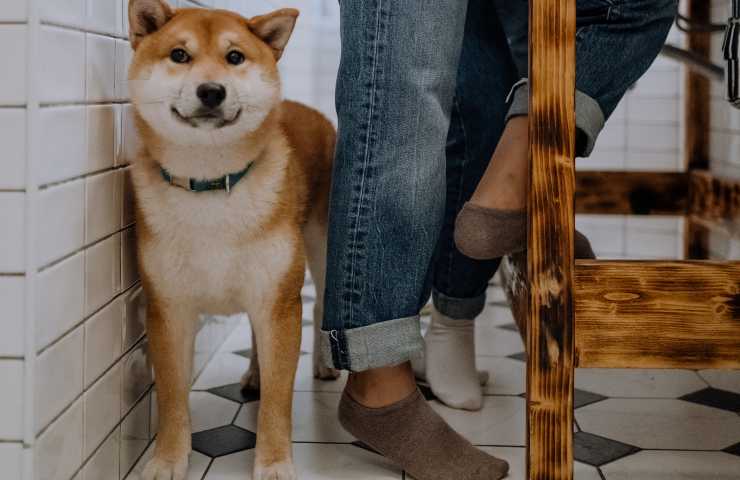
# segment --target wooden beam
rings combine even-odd
[[[690,192],[689,213],[701,217],[711,219],[724,219],[729,220],[740,219],[740,180],[716,177],[707,171],[692,171],[690,175]]]
[[[582,261],[578,260],[575,273],[576,346],[578,367],[625,368],[740,368],[740,262]]]
[[[687,216],[684,243],[684,258],[694,260],[706,260],[710,258],[709,243],[710,231],[706,226],[694,220],[694,216]]]
[[[710,80],[706,77],[688,69],[686,76],[685,119],[685,138],[686,166],[688,170],[709,168],[709,131],[711,115],[711,101]],[[688,35],[688,50],[706,59],[711,59],[711,34],[707,32],[693,32]],[[688,16],[695,20],[707,23],[711,23],[711,2],[707,0],[688,0]]]
[[[573,431],[574,331],[572,293],[574,258],[573,238],[574,226],[575,92],[575,62],[576,0],[538,0],[529,2],[530,16],[529,80],[530,84],[529,121],[530,151],[530,185],[528,197],[528,276],[530,283],[527,334],[527,463],[529,480],[571,480],[573,476]]]
[[[672,215],[685,214],[688,206],[689,182],[687,174],[676,172],[661,172],[577,171],[576,176],[576,190],[575,195],[576,213],[597,214],[633,214],[644,215],[651,214]]]

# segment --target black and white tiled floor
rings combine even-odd
[[[740,371],[578,370],[576,379],[575,472],[578,480],[740,480]],[[509,479],[524,480],[525,367],[522,343],[500,288],[492,286],[487,307],[477,324],[478,367],[490,372],[492,380],[485,388],[486,395],[483,410],[473,413],[453,410],[437,402],[429,389],[423,389],[433,407],[455,428],[481,448],[508,460],[513,465]],[[259,401],[257,396],[242,396],[237,383],[249,362],[250,329],[241,324],[195,382],[191,396],[194,450],[188,480],[242,480],[250,478],[254,455],[256,417]],[[360,445],[338,425],[335,414],[345,377],[335,382],[323,382],[312,379],[311,356],[313,333],[310,321],[304,321],[302,351],[295,388],[294,411],[294,457],[301,480],[372,480],[410,478],[383,458]],[[314,292],[310,284],[304,288],[304,315],[310,316]],[[127,478],[135,480],[154,449],[152,444]]]

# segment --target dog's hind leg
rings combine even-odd
[[[192,377],[193,351],[197,314],[195,310],[179,305],[166,305],[151,296],[147,314],[147,329],[150,355],[153,362],[157,389],[157,398],[159,418],[159,425],[154,456],[146,465],[142,475],[144,480],[157,480],[161,479],[184,480],[187,474],[188,456],[191,450],[191,427],[189,409],[189,394]]]
[[[323,320],[327,249],[327,227],[324,220],[318,219],[319,215],[312,215],[304,229],[304,239],[308,266],[315,286],[316,294],[313,312],[314,343],[313,348],[313,372],[315,378],[330,380],[337,379],[340,375],[339,371],[321,363],[319,343],[321,326]]]
[[[250,363],[247,371],[242,375],[241,382],[242,391],[259,391],[260,387],[260,372],[259,365],[258,344],[255,333],[254,327],[252,327],[252,345],[250,357]]]

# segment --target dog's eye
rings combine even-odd
[[[245,56],[240,52],[236,51],[232,51],[227,54],[227,55],[226,59],[229,64],[234,65],[238,65],[242,64],[245,60]]]
[[[170,54],[170,58],[173,62],[181,64],[188,63],[191,59],[190,55],[183,49],[178,48],[173,50]]]

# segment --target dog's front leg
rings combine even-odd
[[[255,324],[255,331],[260,360],[260,402],[254,475],[254,480],[293,480],[297,478],[292,459],[292,407],[293,387],[300,349],[301,327],[301,314],[300,285],[296,288],[288,288],[278,293],[278,298],[270,310],[261,315]]]
[[[152,298],[149,305],[147,323],[148,336],[155,375],[159,418],[159,425],[154,456],[147,464],[143,472],[143,480],[184,480],[187,473],[188,459],[191,449],[191,429],[189,409],[189,394],[192,371],[194,334],[197,314],[181,305],[175,307],[158,302],[156,298]]]

